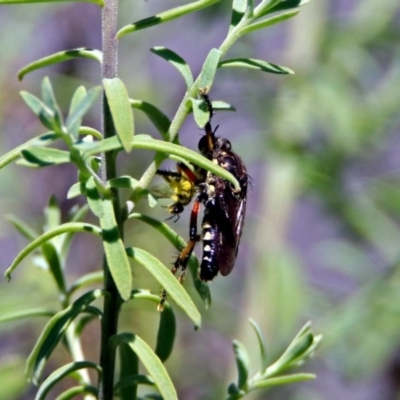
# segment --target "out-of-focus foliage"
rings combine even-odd
[[[306,5],[299,16],[269,30],[266,35],[249,34],[240,42],[249,57],[264,59],[293,69],[296,75],[281,76],[228,69],[218,71],[211,95],[234,105],[237,113],[217,113],[214,120],[223,136],[229,138],[246,163],[253,182],[238,263],[230,276],[212,283],[213,305],[203,316],[203,328],[194,334],[191,324],[183,322],[178,329],[178,341],[168,366],[181,399],[223,398],[227,384],[235,380],[236,366],[231,350],[231,339],[236,336],[250,351],[257,348],[251,328],[240,323],[250,317],[257,321],[271,343],[281,343],[282,348],[268,348],[272,358],[281,354],[283,348],[305,320],[312,319],[315,330],[324,334],[324,342],[315,361],[306,371],[318,374],[318,380],[255,394],[248,399],[357,399],[370,400],[391,399],[399,396],[398,381],[400,341],[400,250],[400,165],[399,160],[400,96],[400,5],[397,0],[362,0],[333,2],[315,0]],[[98,27],[89,21],[98,21],[98,10],[89,4],[58,4],[0,8],[0,141],[1,153],[24,141],[37,124],[16,94],[20,90],[36,91],[42,72],[36,72],[19,84],[15,71],[31,61],[66,48],[98,47]],[[210,47],[219,45],[220,34],[230,22],[222,17],[225,5],[220,3],[183,21],[193,29],[186,32],[178,21],[128,36],[121,41],[120,70],[129,92],[158,106],[171,118],[185,87],[177,72],[147,50],[159,45],[175,50],[197,71]],[[33,174],[17,167],[1,172],[0,213],[24,214],[40,231],[41,220],[35,220],[50,191],[64,198],[74,179],[61,179],[70,171],[57,166],[55,179],[46,171]],[[23,373],[14,354],[27,355],[45,322],[38,318],[31,330],[1,328],[1,364],[4,372],[0,372],[1,399],[29,399],[33,396],[22,387]],[[1,314],[26,302],[36,307],[51,307],[57,301],[51,296],[53,281],[40,279],[42,272],[29,265],[17,292],[2,282],[0,306]],[[99,71],[82,60],[75,60],[53,69],[52,81],[60,103],[66,107],[71,93]],[[89,252],[91,243],[75,243],[70,260],[72,275],[91,270],[100,263],[100,256]],[[162,1],[121,3],[123,25],[163,10]],[[22,246],[4,220],[0,219],[1,266],[6,266]],[[132,237],[132,244],[155,251],[144,224],[133,222],[125,237]],[[141,311],[135,330],[141,336],[156,337],[155,318],[146,309]],[[201,133],[188,121],[180,135],[180,140],[194,149]],[[156,256],[166,263],[175,256],[169,243],[160,241]],[[149,159],[144,154],[133,161],[127,155],[120,166],[127,171]],[[96,356],[96,349],[89,350],[98,329],[93,323],[84,337],[90,355]],[[137,305],[127,305],[121,323],[130,329],[130,313],[138,313]],[[136,269],[134,278],[154,289],[154,283],[146,273]],[[147,133],[150,127],[138,112],[138,133]],[[187,233],[187,219],[184,215],[175,226],[184,237]],[[162,219],[166,213],[163,208],[145,210]],[[70,201],[61,204],[64,214],[72,207]],[[21,22],[17,31],[11,24],[17,17]],[[30,35],[34,35],[40,45],[32,47]],[[66,360],[66,355],[61,351],[52,356]],[[233,48],[229,58],[237,58]]]
[[[325,399],[354,398],[370,388],[360,399],[395,398],[398,360],[400,316],[399,245],[400,235],[398,197],[400,180],[399,159],[400,98],[396,89],[400,83],[399,43],[400,31],[400,7],[397,1],[363,1],[345,5],[320,3],[294,23],[287,39],[286,56],[292,61],[285,64],[296,70],[296,75],[277,89],[276,96],[263,107],[267,129],[265,137],[269,158],[265,172],[257,175],[257,183],[263,186],[264,199],[261,222],[254,231],[257,244],[256,265],[265,278],[249,284],[251,292],[263,293],[250,307],[254,310],[257,301],[266,305],[265,322],[276,334],[285,336],[300,314],[318,321],[324,336],[323,357],[316,365],[323,370],[318,385],[304,393],[305,398],[317,393]],[[338,376],[355,381],[351,384],[337,384]],[[335,388],[330,394],[324,391],[335,384]],[[260,309],[255,318],[259,321],[263,313]],[[302,32],[307,25],[307,40]],[[301,66],[293,68],[297,61]]]

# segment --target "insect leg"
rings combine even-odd
[[[209,118],[204,128],[205,134],[200,140],[198,146],[199,149],[202,154],[209,159],[212,159],[214,148],[215,150],[216,140],[215,133],[218,127],[213,131],[211,124],[211,120],[214,114],[214,110],[210,99],[208,95],[206,90],[200,90],[200,95],[206,105],[209,112]]]
[[[189,239],[185,246],[181,251],[171,270],[171,272],[175,275],[180,268],[181,272],[179,278],[179,282],[183,283],[186,271],[187,264],[190,256],[191,255],[196,244],[200,239],[200,237],[197,233],[197,221],[201,203],[203,199],[204,194],[202,192],[196,199],[193,205],[190,218]],[[166,300],[167,296],[167,292],[164,288],[161,293],[160,302],[158,308],[159,312],[163,310],[163,306]]]

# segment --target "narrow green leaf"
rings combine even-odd
[[[139,370],[139,361],[138,357],[131,347],[123,341],[119,343],[120,365],[119,381],[117,383],[114,387],[114,393],[117,387],[119,387],[119,396],[121,400],[131,400],[137,398],[137,390],[138,382],[134,380],[130,379],[130,384],[126,385],[121,385],[121,380],[122,382],[128,378],[134,377],[138,376]]]
[[[66,292],[66,286],[64,276],[60,259],[57,251],[56,250],[54,245],[49,241],[42,244],[41,248],[43,256],[54,279],[57,285],[59,292],[64,293]]]
[[[96,364],[92,362],[86,361],[77,361],[65,365],[59,368],[55,371],[50,374],[42,383],[36,395],[35,400],[45,400],[48,393],[55,385],[61,381],[66,377],[72,373],[78,370],[83,369],[93,369],[97,372],[100,377],[101,373],[101,368]]]
[[[77,182],[70,187],[67,193],[67,199],[71,199],[79,196],[80,195],[84,195],[86,190],[84,182]]]
[[[257,337],[258,342],[260,350],[261,366],[260,368],[261,372],[264,372],[268,366],[268,356],[266,343],[265,338],[260,328],[256,322],[254,320],[250,319],[250,323],[254,330]]]
[[[103,208],[102,199],[98,190],[93,176],[92,176],[86,181],[85,188],[86,188],[85,192],[90,209],[93,213],[93,214],[99,218],[103,218]]]
[[[201,72],[199,76],[196,80],[199,89],[207,89],[208,92],[211,89],[221,56],[222,52],[217,49],[213,48],[209,53],[203,65]]]
[[[301,364],[312,355],[319,346],[322,340],[322,335],[318,335],[314,336],[310,329],[310,323],[308,321],[295,337],[279,359],[272,365],[268,367],[264,375],[268,377],[284,370]]]
[[[120,188],[131,189],[135,190],[140,187],[140,181],[139,181],[135,179],[130,176],[126,175],[127,176],[121,176],[117,178],[114,178],[108,181],[109,186],[113,188]]]
[[[182,6],[177,7],[144,19],[123,27],[123,28],[119,30],[117,34],[117,38],[120,38],[124,36],[129,33],[132,33],[138,30],[147,28],[156,25],[161,24],[180,17],[192,12],[197,11],[203,8],[210,6],[220,0],[199,0]]]
[[[263,1],[255,8],[254,12],[254,16],[255,18],[259,18],[271,12],[270,10],[275,7],[278,3],[282,2],[282,0],[270,0],[269,2]]]
[[[98,308],[94,306],[90,306],[90,305],[85,308],[85,313],[89,314],[92,316],[98,318],[96,319],[101,319],[102,315],[103,317],[103,312]],[[81,318],[82,319],[84,316],[81,317]]]
[[[83,86],[79,86],[74,93],[70,104],[68,115],[69,116],[73,115],[79,107],[78,105],[85,99],[87,95],[87,91],[85,87]],[[69,122],[70,120],[67,116],[67,123],[66,121],[67,129],[67,130],[72,137],[76,140],[77,137],[79,132],[79,128],[82,121],[80,117],[75,119],[75,123],[73,125]]]
[[[60,136],[52,132],[48,132],[32,139],[13,149],[7,153],[0,157],[0,169],[17,159],[21,156],[21,152],[25,149],[33,147],[43,147],[48,145],[55,141]]]
[[[132,141],[134,133],[134,126],[133,113],[130,105],[128,93],[122,81],[118,78],[111,79],[104,79],[103,82],[105,92],[112,116],[115,128],[118,136],[126,152],[130,152],[132,148]]]
[[[133,213],[129,215],[129,218],[133,218],[138,219],[146,223],[154,228],[161,234],[179,251],[186,245],[186,241],[181,237],[165,223],[160,222],[160,221],[145,215],[137,213]],[[198,278],[198,274],[199,266],[199,262],[196,256],[192,254],[189,259],[188,266],[189,270],[191,273],[195,288],[202,300],[204,304],[206,309],[211,305],[211,295],[209,287],[207,283]]]
[[[68,307],[52,317],[43,330],[35,346],[27,360],[26,367],[26,375],[32,375],[34,384],[38,384],[45,365],[48,359],[57,345],[63,337],[69,325],[80,313],[84,312],[87,306],[95,300],[105,294],[104,290],[96,289],[81,296]]]
[[[81,386],[76,386],[69,389],[65,391],[56,398],[55,400],[70,400],[81,394],[91,394],[95,396],[96,399],[98,395],[98,391],[97,388],[91,385],[79,385]]]
[[[135,135],[132,144],[132,149],[141,149],[152,150],[168,154],[173,154],[213,173],[232,183],[236,190],[240,190],[240,185],[233,175],[223,168],[209,160],[197,152],[176,144],[158,140],[152,138],[148,135]],[[91,143],[83,143],[75,146],[79,149],[85,152],[84,156],[89,157],[99,153],[114,150],[118,150],[122,148],[118,138],[114,137]]]
[[[49,78],[45,77],[42,82],[42,98],[45,104],[54,114],[54,131],[58,133],[63,133],[63,120],[61,111],[56,101],[52,86]]]
[[[167,116],[163,112],[153,105],[149,103],[137,100],[130,99],[130,103],[132,107],[140,110],[145,113],[150,120],[156,128],[160,134],[163,139],[166,140],[168,131],[170,126],[171,122]]]
[[[116,150],[122,150],[123,148],[121,143],[117,136],[113,136],[113,137],[91,142],[81,142],[76,144],[75,147],[79,150],[84,152],[83,157],[88,158],[95,155],[100,153],[105,152]],[[140,142],[143,138],[143,136],[150,137],[149,135],[135,135],[132,142],[136,142],[138,137]]]
[[[35,317],[51,317],[55,315],[55,311],[47,309],[41,308],[34,308],[36,309],[17,310],[9,312],[2,313],[0,316],[0,323],[2,323],[14,321],[29,318],[29,319]]]
[[[192,105],[192,109],[194,117],[196,123],[200,128],[204,128],[209,119],[209,112],[208,108],[204,103],[204,101],[192,98],[188,99],[191,101]]]
[[[93,157],[88,161],[90,162],[90,166],[93,172],[92,171],[91,177],[92,175],[95,179],[96,184],[99,191],[101,193],[104,195],[111,195],[111,192],[108,190],[99,177],[100,168],[102,163],[102,159],[101,156],[95,156],[97,157]],[[87,142],[92,142],[94,138],[88,138]],[[85,139],[82,141],[86,141]]]
[[[309,0],[280,0],[278,1],[272,1],[268,4],[260,7],[257,7],[257,12],[256,17],[258,18],[268,14],[273,13],[280,11],[296,8],[301,6],[309,2]]]
[[[62,267],[62,262],[59,256],[58,251],[60,243],[62,236],[57,236],[50,241],[46,243],[42,247],[42,252],[47,262],[60,290],[65,291],[65,284],[63,276]],[[45,221],[44,230],[46,231],[54,229],[61,225],[61,211],[57,199],[54,195],[51,195],[49,199],[48,204],[44,211],[45,217]]]
[[[237,386],[239,389],[246,388],[249,371],[249,356],[247,351],[243,344],[236,340],[233,341],[233,346],[238,372],[238,381]]]
[[[124,245],[121,239],[114,213],[113,204],[111,199],[103,199],[103,214],[100,219],[100,223],[102,230],[103,240],[103,244],[108,266],[118,290],[123,300],[128,300],[131,294],[132,280],[130,265],[125,250]]]
[[[160,319],[159,326],[157,334],[157,340],[156,345],[155,352],[162,362],[166,361],[172,352],[176,331],[176,327],[175,316],[171,307],[166,304],[164,304],[163,312],[160,313]]]
[[[55,195],[51,195],[48,200],[48,204],[44,211],[45,217],[46,219],[45,230],[50,230],[55,228],[61,224],[61,212],[58,201]]]
[[[189,295],[183,287],[165,266],[156,258],[149,253],[141,249],[135,248],[126,249],[128,256],[147,269],[160,284],[164,288],[166,289],[169,295],[177,304],[189,317],[194,323],[196,327],[199,327],[201,323],[201,316]]]
[[[292,363],[298,360],[306,351],[310,347],[313,342],[313,335],[311,332],[307,332],[307,333],[294,340],[289,346],[282,356],[279,360],[282,365],[287,365]]]
[[[311,321],[309,321],[305,323],[305,324],[297,334],[296,333],[295,339],[299,338],[304,335],[310,332],[311,325]]]
[[[160,360],[146,342],[137,335],[129,333],[124,333],[113,336],[110,340],[112,345],[116,346],[121,342],[128,344],[137,355],[142,363],[153,379],[157,387],[164,399],[173,400],[178,400],[177,393],[169,376],[167,371]]]
[[[284,375],[278,377],[270,378],[262,380],[258,380],[252,384],[253,389],[258,389],[272,386],[281,385],[300,382],[305,381],[313,380],[317,377],[313,374],[305,373],[300,373],[296,374]]]
[[[102,61],[102,55],[101,51],[92,49],[84,48],[78,48],[65,51],[58,52],[45,57],[35,61],[29,64],[23,68],[18,71],[18,79],[21,80],[25,77],[24,76],[33,71],[52,65],[62,62],[78,58],[84,58],[93,59],[101,63]],[[0,0],[0,4],[4,3],[28,3],[33,1],[13,0],[15,1]],[[99,4],[102,3],[98,0],[86,0],[86,1],[95,3]],[[39,0],[35,1],[39,3]]]
[[[242,35],[250,33],[254,31],[268,27],[283,21],[291,18],[295,16],[299,13],[299,9],[295,9],[295,10],[284,12],[275,16],[265,19],[259,22],[257,22],[247,26],[240,31]]]
[[[82,96],[82,91],[77,95],[73,99],[74,103],[70,106],[70,112],[66,120],[66,124],[67,130],[69,134],[76,138],[81,124],[83,116],[84,116],[97,100],[102,90],[100,86],[96,86],[88,90],[85,97]]]
[[[40,100],[36,97],[29,93],[24,91],[20,92],[22,98],[28,106],[40,120],[43,125],[47,128],[51,130],[55,130],[55,125],[54,120],[55,116],[53,111],[48,107]]]
[[[89,210],[88,206],[85,204],[81,206],[75,205],[70,209],[67,218],[69,223],[70,222],[78,222],[83,220],[86,216]]]
[[[89,136],[93,136],[95,138],[99,140],[103,140],[103,136],[100,132],[93,128],[85,126],[80,126],[79,131],[79,135]]]
[[[87,91],[85,87],[83,86],[79,86],[75,91],[72,97],[70,104],[68,115],[70,115],[74,113],[78,107],[78,104],[86,97],[87,93]]]
[[[86,232],[95,234],[101,236],[101,230],[96,226],[91,224],[85,223],[73,222],[75,223],[65,223],[54,229],[50,231],[44,233],[33,241],[20,252],[14,260],[10,267],[6,270],[5,275],[6,279],[10,281],[12,271],[33,251],[51,239],[59,235],[70,232]]]
[[[239,23],[242,19],[245,13],[246,8],[247,4],[247,0],[234,0],[232,6],[232,10],[230,27],[230,31],[234,29]]]
[[[187,88],[190,88],[193,83],[193,76],[191,72],[190,68],[183,58],[173,51],[164,47],[154,47],[150,49],[153,53],[161,57],[173,65],[183,77],[185,81]]]
[[[173,310],[168,301],[164,304],[164,308],[163,312],[159,313],[160,317],[160,321],[158,330],[157,335],[157,340],[155,352],[162,362],[165,362],[168,358],[172,351],[173,346],[175,338],[176,330],[176,325],[175,316]],[[160,297],[156,295],[152,294],[147,290],[133,290],[131,297],[133,300],[138,299],[143,299],[151,301],[155,304],[158,305],[160,301]]]
[[[254,0],[247,0],[246,9],[245,13],[246,17],[250,18],[253,17],[254,13]]]
[[[321,344],[323,337],[322,335],[313,335],[313,341],[311,345],[306,349],[306,351],[299,356],[298,359],[293,361],[293,366],[298,366],[304,363],[308,358],[312,357]]]
[[[104,278],[103,270],[98,272],[94,272],[84,275],[75,281],[69,289],[68,292],[68,296],[71,297],[71,296],[74,292],[83,288],[90,285],[102,283]]]
[[[81,222],[86,216],[89,210],[88,204],[84,204],[84,205],[80,207],[76,205],[70,212],[68,216],[68,222]],[[73,232],[68,232],[60,237],[60,253],[63,260],[65,260],[68,254],[71,243],[75,233]]]
[[[21,151],[21,156],[30,164],[40,167],[55,165],[57,165],[70,162],[70,152],[61,150],[50,148],[32,147]]]
[[[260,60],[252,59],[240,58],[232,59],[223,61],[219,63],[218,68],[231,67],[240,67],[254,69],[266,72],[277,74],[292,74],[294,73],[291,69],[271,63]]]
[[[35,240],[39,235],[39,233],[37,232],[31,227],[22,220],[15,216],[11,214],[6,216],[6,220],[10,222],[17,230],[21,235],[30,240]]]
[[[114,392],[116,392],[123,388],[141,384],[152,386],[156,386],[154,382],[149,376],[145,375],[130,375],[118,381],[114,386]],[[132,390],[128,391],[126,397],[124,398],[122,392],[119,397],[123,400],[131,400],[132,398]]]
[[[77,337],[81,337],[84,329],[89,323],[95,320],[100,321],[102,320],[103,314],[98,308],[92,306],[88,306],[85,310],[85,312],[89,314],[87,315],[81,316],[74,326],[74,336]]]

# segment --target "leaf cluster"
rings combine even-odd
[[[305,373],[289,374],[283,375],[282,373],[289,369],[303,365],[309,358],[313,356],[320,344],[322,339],[322,335],[314,335],[310,329],[310,323],[308,323],[302,328],[279,358],[273,363],[269,365],[269,358],[265,339],[259,327],[255,321],[250,320],[258,341],[261,364],[257,373],[251,378],[249,377],[250,371],[250,362],[248,353],[244,345],[236,339],[233,343],[233,347],[235,355],[238,374],[238,379],[236,384],[232,383],[228,388],[228,400],[236,400],[257,389],[315,379],[315,375]]]

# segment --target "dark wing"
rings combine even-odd
[[[242,161],[235,153],[229,153],[229,160],[230,168],[227,168],[238,180],[241,186],[241,192],[236,193],[232,185],[221,178],[215,176],[216,200],[221,212],[218,214],[217,221],[218,228],[217,232],[218,236],[217,262],[221,273],[224,276],[230,273],[234,265],[238,251],[245,216],[247,195],[247,183],[248,179],[246,171]]]

